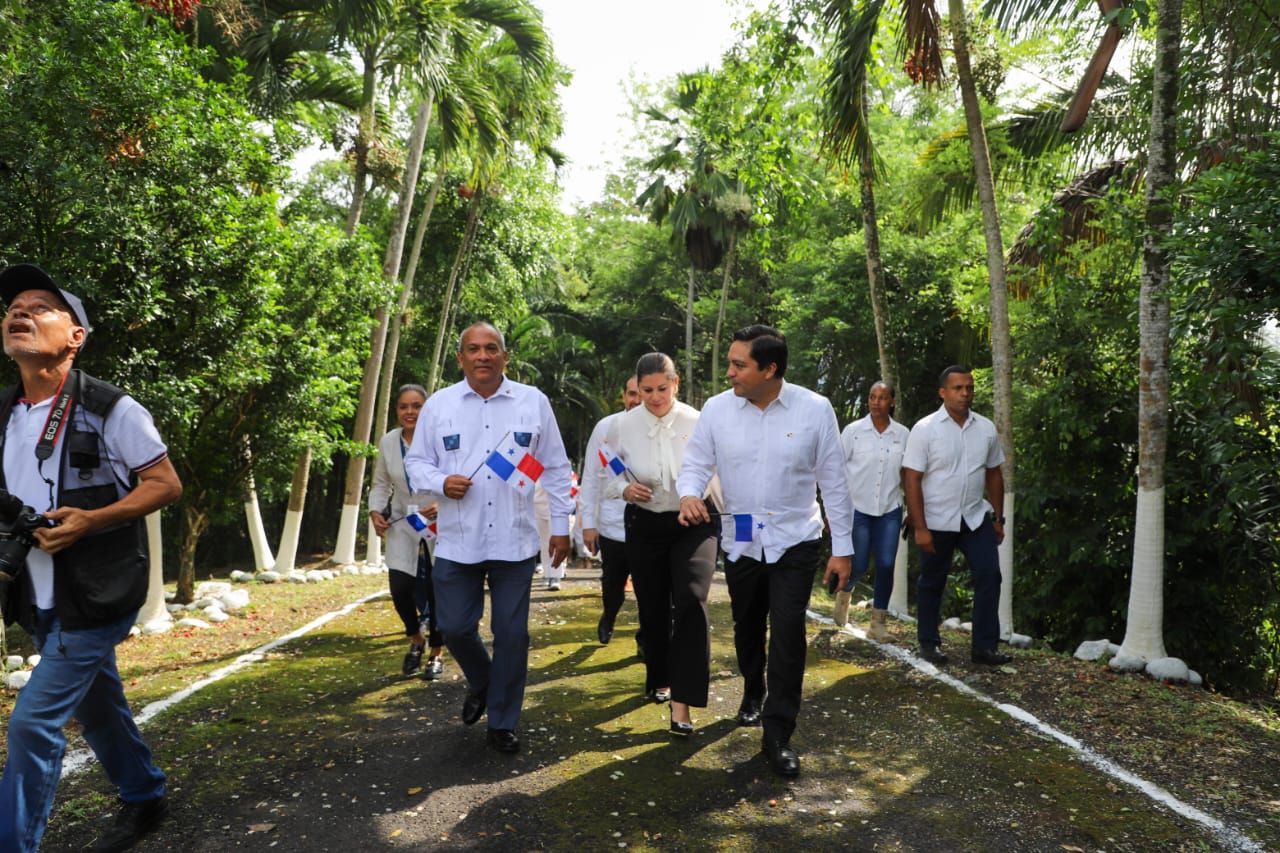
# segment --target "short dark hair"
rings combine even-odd
[[[971,374],[972,370],[966,366],[959,364],[954,364],[945,368],[939,376],[938,387],[943,389],[946,385],[947,379],[951,374]]]
[[[762,370],[772,363],[776,367],[775,376],[780,379],[785,376],[788,356],[788,350],[785,336],[775,328],[761,324],[756,324],[737,330],[732,337],[733,342],[747,342],[751,343],[750,356]]]
[[[638,381],[644,377],[653,374],[660,373],[670,380],[678,380],[678,374],[673,360],[666,353],[656,352],[651,352],[640,357],[637,362],[635,372],[635,377]]]

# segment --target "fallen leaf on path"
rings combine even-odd
[[[253,824],[249,825],[248,830],[250,833],[265,832],[270,832],[274,830],[275,824],[263,823],[258,824]]]

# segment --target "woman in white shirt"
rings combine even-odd
[[[679,381],[673,361],[663,353],[650,353],[640,358],[635,371],[643,404],[615,418],[605,441],[626,466],[627,474],[615,478],[606,489],[606,496],[625,498],[625,547],[645,642],[646,692],[654,702],[670,702],[670,732],[685,737],[693,732],[689,707],[706,707],[708,699],[710,639],[707,599],[716,561],[716,525],[709,523],[686,527],[678,522],[680,499],[676,484],[684,452],[700,413],[676,399]]]
[[[871,386],[868,395],[868,416],[849,424],[841,434],[847,482],[854,509],[852,569],[848,583],[837,595],[833,619],[838,627],[846,624],[853,585],[867,571],[870,557],[874,552],[875,566],[872,620],[868,635],[879,643],[892,639],[887,629],[887,606],[893,590],[894,568],[902,519],[901,467],[909,429],[892,418],[896,395],[891,385],[880,380]]]
[[[411,642],[402,664],[403,675],[411,675],[421,667],[424,650],[429,643],[430,651],[424,674],[428,681],[437,677],[444,671],[441,658],[443,638],[437,627],[435,598],[431,578],[431,555],[423,539],[429,534],[416,528],[422,525],[421,516],[433,522],[438,508],[428,492],[414,489],[404,468],[404,456],[411,444],[419,416],[427,398],[425,389],[415,383],[399,387],[396,399],[396,413],[400,427],[390,431],[381,438],[368,499],[371,521],[378,535],[385,539],[389,584],[394,608],[403,622],[405,634]],[[428,628],[429,636],[424,638],[423,625]]]

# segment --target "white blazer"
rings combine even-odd
[[[388,568],[416,576],[419,536],[403,519],[411,504],[422,510],[439,499],[427,490],[410,490],[403,462],[403,453],[409,449],[401,444],[402,428],[397,428],[388,432],[379,440],[377,457],[368,498],[369,510],[381,512],[392,524],[385,534],[385,558]],[[429,553],[434,554],[434,542],[428,542]],[[391,510],[387,515],[388,503]]]

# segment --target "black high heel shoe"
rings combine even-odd
[[[694,728],[692,722],[685,722],[677,721],[672,718],[670,722],[670,732],[673,736],[682,737],[687,737],[693,734]]]
[[[664,704],[670,701],[670,688],[655,688],[649,692],[649,697],[652,702],[656,704]]]

